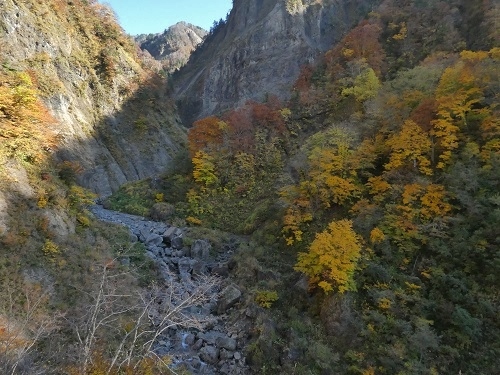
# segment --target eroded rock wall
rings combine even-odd
[[[192,56],[189,62],[176,76],[175,93],[182,117],[187,124],[201,117],[220,112],[242,104],[249,99],[263,101],[268,94],[275,95],[282,99],[287,99],[290,94],[290,88],[297,77],[302,65],[314,62],[319,53],[326,51],[377,4],[377,0],[235,0],[233,8],[225,24],[218,28]]]
[[[159,173],[167,167],[177,152],[184,147],[185,132],[175,115],[173,104],[168,98],[165,80],[154,75],[154,62],[145,60],[134,43],[117,25],[112,12],[107,8],[95,2],[90,3],[82,0],[68,1],[3,0],[0,4],[0,37],[1,63],[13,70],[28,70],[39,89],[45,103],[57,120],[58,146],[54,151],[60,161],[68,160],[79,164],[83,171],[78,178],[80,183],[101,195],[109,195],[124,182],[148,177]]]

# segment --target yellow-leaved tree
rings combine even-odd
[[[215,166],[213,162],[213,157],[207,153],[203,151],[198,151],[192,159],[193,167],[193,177],[196,182],[201,184],[204,186],[209,186],[214,184],[218,182],[218,179],[215,173]]]
[[[312,284],[316,284],[320,287],[327,293],[335,289],[341,293],[346,291],[355,289],[353,280],[353,276],[357,261],[360,256],[361,246],[359,237],[352,228],[352,221],[344,219],[338,221],[334,221],[329,224],[327,230],[317,234],[307,253],[300,253],[298,259],[295,269],[308,275]]]
[[[438,107],[438,118],[432,121],[432,129],[431,134],[435,137],[436,143],[441,151],[437,168],[443,169],[450,164],[453,151],[458,148],[461,131],[468,128],[468,117],[473,113],[477,114],[479,110],[475,107],[483,98],[483,93],[474,71],[474,65],[485,58],[487,55],[483,53],[475,53],[471,51],[465,51],[461,53],[462,59],[455,64],[444,71],[440,79],[436,92],[436,99]]]
[[[386,170],[391,170],[402,167],[408,164],[412,164],[414,169],[418,169],[422,173],[428,175],[432,175],[433,171],[430,167],[431,163],[429,156],[431,152],[431,148],[432,144],[429,136],[412,120],[406,120],[402,128],[398,133],[393,135],[387,140],[387,144],[391,149],[390,161],[385,166]]]

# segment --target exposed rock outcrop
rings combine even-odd
[[[223,111],[242,104],[249,99],[262,101],[268,93],[284,99],[289,95],[291,85],[298,76],[301,65],[313,62],[319,53],[328,49],[377,4],[378,0],[236,0],[226,23],[215,29],[202,46],[195,51],[187,65],[176,76],[175,93],[182,117],[187,125],[198,118]]]
[[[33,80],[41,91],[45,103],[57,120],[58,145],[57,154],[60,161],[68,160],[79,164],[83,170],[78,182],[102,195],[108,195],[125,182],[148,177],[162,172],[185,142],[185,133],[174,114],[173,104],[167,98],[165,81],[155,77],[152,68],[155,62],[149,62],[142,57],[133,40],[127,37],[116,23],[112,12],[103,5],[79,0],[68,2],[41,2],[33,0],[5,0],[0,3],[0,43],[2,64],[13,70],[29,70]]]

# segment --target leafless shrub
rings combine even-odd
[[[112,352],[107,367],[107,374],[113,373],[121,368],[133,368],[140,365],[142,360],[154,358],[168,366],[168,359],[159,358],[154,352],[155,346],[160,336],[170,328],[176,327],[191,328],[202,330],[216,319],[212,315],[198,313],[203,305],[214,299],[219,289],[220,279],[213,276],[197,276],[188,282],[180,282],[175,274],[170,276],[169,281],[141,291],[134,295],[121,292],[119,280],[126,276],[121,273],[111,274],[109,267],[103,267],[98,287],[90,297],[88,308],[82,318],[72,323],[78,340],[78,368],[81,373],[86,373],[94,364],[95,353],[100,350],[99,346],[107,340],[116,340],[111,346],[109,341],[107,352]]]

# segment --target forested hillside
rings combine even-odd
[[[264,103],[250,102],[239,108],[196,121],[188,134],[192,175],[172,174],[165,179],[164,196],[189,223],[253,235],[254,247],[242,256],[235,274],[246,287],[263,309],[255,318],[256,329],[248,349],[255,373],[452,374],[494,374],[498,369],[499,343],[498,298],[500,255],[499,167],[500,163],[498,5],[492,2],[385,1],[347,34],[314,65],[304,66],[288,103],[269,96]]]
[[[238,2],[222,31],[248,25],[235,23],[246,12],[252,12],[251,34],[246,51],[266,43],[266,33],[259,33],[260,15],[281,20],[279,34],[288,41],[288,30],[303,36],[317,29],[322,46],[296,60],[273,64],[279,68],[302,65],[290,91],[251,100],[235,108],[226,105],[241,102],[228,96],[224,109],[194,122],[187,132],[180,126],[170,89],[203,65],[196,55],[185,69],[189,74],[176,82],[154,72],[157,65],[142,54],[117,25],[111,10],[93,0],[7,0],[0,4],[0,374],[151,374],[189,373],[171,352],[157,349],[170,347],[168,330],[182,334],[177,347],[188,352],[197,345],[222,374],[495,374],[500,367],[500,7],[496,0],[399,0],[357,2],[365,10],[342,8],[344,31],[329,39],[322,33],[338,21],[326,17],[344,2],[292,0]],[[222,311],[217,304],[207,306],[235,330],[221,343],[220,337],[176,330],[206,307],[202,302],[186,307],[198,276],[223,276],[234,295]],[[101,194],[105,207],[151,217],[172,234],[163,237],[149,230],[133,235],[122,228],[98,222],[88,209],[97,196],[78,185],[77,181]],[[195,233],[202,237],[198,256],[219,259],[210,266],[185,256],[198,241],[185,233]],[[211,36],[197,56],[212,56],[208,73],[213,71],[212,40],[225,40],[225,33]],[[152,258],[139,240],[162,243]],[[255,82],[247,69],[238,84],[250,89]],[[206,89],[224,75],[206,76]],[[317,15],[322,22],[293,24]],[[173,233],[179,233],[173,258]],[[184,275],[168,273],[184,266]],[[198,357],[198,374],[205,366]]]
[[[128,333],[135,332],[141,295],[154,279],[155,273],[140,244],[130,242],[130,234],[124,229],[98,223],[86,208],[97,196],[75,183],[77,181],[100,192],[110,191],[125,181],[150,175],[152,161],[158,161],[157,167],[165,168],[174,153],[164,130],[169,127],[169,138],[177,134],[180,144],[186,134],[176,124],[165,96],[166,85],[151,67],[151,62],[143,59],[135,43],[122,32],[110,9],[94,1],[52,1],[9,0],[0,2],[0,374],[97,374],[111,371],[113,366],[109,359],[111,351],[120,352]],[[138,374],[161,370],[140,351],[126,354],[131,359],[120,367]],[[154,145],[162,148],[155,158]],[[125,268],[118,258],[128,260]],[[168,373],[164,364],[160,364],[163,373]],[[114,319],[118,310],[121,319]]]

